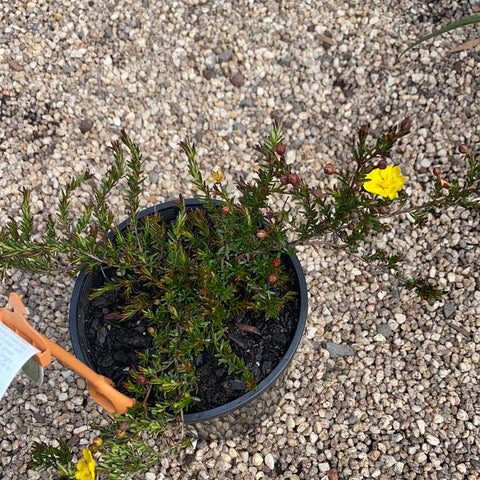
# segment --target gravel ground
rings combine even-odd
[[[222,165],[231,177],[252,172],[256,159],[251,147],[270,129],[273,114],[284,118],[289,160],[298,162],[298,171],[308,178],[321,177],[324,163],[346,164],[356,128],[366,121],[377,132],[409,116],[414,131],[396,148],[396,157],[407,177],[408,190],[416,199],[432,184],[431,167],[439,164],[450,179],[465,168],[455,148],[463,141],[480,152],[479,47],[450,54],[451,49],[480,36],[476,25],[454,32],[407,54],[397,63],[394,57],[410,42],[444,24],[480,10],[478,1],[290,0],[91,1],[0,1],[0,205],[2,222],[19,211],[19,188],[30,185],[38,219],[53,213],[59,191],[72,175],[88,168],[99,177],[105,173],[110,155],[107,147],[123,126],[148,156],[145,206],[193,192],[177,142],[188,135],[195,139],[204,171]],[[384,277],[375,275],[346,257],[327,250],[300,252],[310,290],[310,314],[306,335],[286,382],[287,393],[275,414],[243,438],[209,443],[199,441],[194,450],[165,460],[140,479],[225,479],[332,480],[334,470],[340,480],[377,479],[475,480],[480,477],[480,408],[479,404],[480,322],[479,216],[467,212],[449,211],[431,218],[430,228],[407,235],[407,220],[379,243],[394,242],[415,270],[436,278],[447,294],[433,305],[418,301]],[[0,403],[1,479],[36,479],[49,477],[26,469],[32,442],[62,437],[86,445],[90,438],[89,423],[108,418],[87,396],[85,382],[56,362],[47,368],[45,385],[35,388],[19,374]],[[67,315],[73,279],[11,274],[0,285],[1,304],[12,290],[24,294],[32,324],[69,350]],[[121,197],[114,197],[120,215],[123,219]]]

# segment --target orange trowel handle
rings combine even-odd
[[[14,293],[10,293],[8,304],[13,308],[13,312],[5,308],[0,308],[0,321],[2,322],[27,341],[41,351],[33,357],[41,366],[45,366],[50,363],[52,355],[68,367],[86,379],[88,384],[89,390],[92,397],[95,401],[110,413],[126,413],[127,409],[135,404],[135,400],[121,393],[115,389],[111,380],[98,374],[68,352],[35,330],[25,319],[25,308],[22,302],[22,297]]]
[[[135,404],[135,400],[123,394],[115,389],[111,380],[95,372],[82,362],[55,343],[45,338],[47,345],[53,356],[65,365],[86,379],[90,393],[93,399],[110,413],[126,413],[127,409]]]

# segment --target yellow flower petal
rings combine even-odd
[[[389,166],[384,169],[380,169],[378,168],[373,170],[364,177],[366,181],[363,185],[366,191],[386,197],[392,200],[396,197],[398,192],[403,186],[405,181],[405,177],[401,175],[400,167],[396,166]]]
[[[84,459],[79,461],[77,464],[77,469],[75,473],[75,478],[78,480],[95,480],[95,463],[93,459],[91,451],[88,449],[83,449],[83,455]]]

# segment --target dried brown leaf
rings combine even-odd
[[[255,327],[250,325],[239,323],[235,323],[236,327],[240,330],[249,333],[253,333],[259,335],[261,335],[261,332]]]
[[[332,38],[320,33],[317,33],[316,35],[316,39],[326,44],[331,46],[335,45],[335,41]]]
[[[6,63],[13,69],[16,71],[21,71],[23,70],[23,66],[17,61],[11,57],[7,57],[6,59]]]
[[[121,313],[119,312],[112,312],[105,315],[104,314],[104,319],[107,320],[120,320],[123,318]]]
[[[480,45],[480,38],[472,40],[471,40],[464,43],[448,51],[450,52],[447,53],[454,53],[474,48]]]

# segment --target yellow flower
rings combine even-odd
[[[382,169],[377,168],[373,170],[365,176],[366,181],[363,185],[368,192],[380,195],[384,197],[387,197],[392,200],[397,196],[397,192],[403,187],[405,181],[405,177],[401,175],[400,167],[396,166],[386,166],[386,168]]]
[[[77,469],[75,473],[75,478],[78,480],[95,480],[95,463],[93,459],[92,454],[90,450],[86,448],[83,451],[83,455],[84,459],[79,461],[77,464]]]
[[[207,178],[207,180],[213,183],[219,183],[223,181],[224,177],[224,173],[222,168],[220,168],[216,171],[211,171],[210,175]]]

